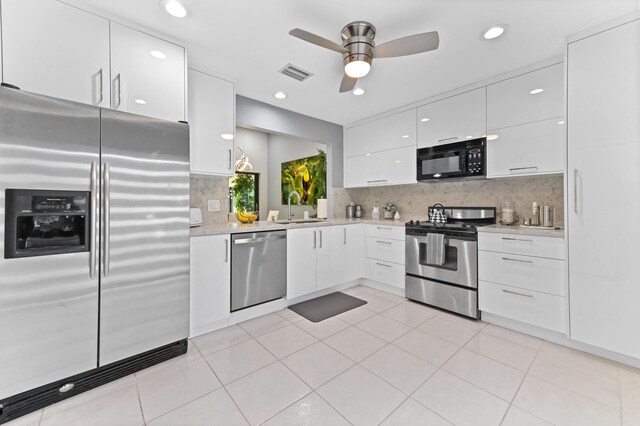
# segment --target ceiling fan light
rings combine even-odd
[[[368,62],[361,60],[356,60],[346,64],[344,70],[347,75],[352,78],[360,78],[365,76],[369,73],[371,66]]]

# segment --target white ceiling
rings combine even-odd
[[[318,0],[182,0],[191,12],[186,19],[174,18],[165,13],[157,0],[75,0],[76,4],[87,4],[178,39],[187,45],[190,65],[236,78],[238,94],[338,124],[346,124],[563,53],[563,43],[566,36],[639,8],[638,0]],[[370,74],[359,81],[358,85],[367,91],[358,98],[350,93],[339,94],[338,89],[342,73],[342,58],[340,54],[304,42],[288,35],[290,29],[298,27],[340,43],[340,31],[345,24],[356,20],[369,21],[377,27],[377,43],[416,33],[437,30],[440,36],[440,46],[437,51],[406,57],[374,60]],[[313,78],[301,83],[276,72],[289,62],[313,73]],[[494,24],[508,24],[508,30],[501,38],[491,41],[482,40],[482,32]],[[272,98],[275,91],[284,91],[289,97],[282,101]]]

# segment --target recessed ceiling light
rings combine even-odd
[[[409,135],[406,135],[406,134],[402,136],[402,138],[406,138],[404,139],[409,138]]]
[[[167,13],[175,17],[179,18],[183,18],[187,16],[187,10],[185,6],[176,0],[166,0],[164,3],[164,7]]]
[[[151,56],[157,59],[163,60],[167,58],[167,55],[161,51],[156,50],[152,50],[150,53]]]
[[[220,135],[221,138],[225,140],[232,140],[234,139],[234,135],[232,134],[224,133]]]
[[[357,88],[352,91],[352,92],[353,95],[358,96],[363,95],[365,93],[364,89],[360,88]]]
[[[486,139],[489,141],[495,140],[499,138],[499,135],[495,134],[490,134],[486,136]]]
[[[538,88],[531,90],[529,93],[533,95],[541,93],[545,90],[541,88]]]
[[[562,121],[558,121],[557,125],[558,124],[561,125],[565,123],[565,122],[563,119]]]
[[[369,156],[371,155],[371,153],[367,153],[364,155]]]
[[[147,104],[147,102],[145,100],[141,99],[135,99],[134,102],[142,105]]]
[[[419,121],[423,122],[427,122],[431,119],[424,117],[426,118],[423,118]]]
[[[484,33],[484,38],[488,40],[494,39],[502,35],[505,31],[504,27],[500,26],[494,26],[490,28]]]
[[[277,99],[284,100],[287,96],[284,92],[278,91],[280,92],[276,92],[273,96]]]
[[[401,163],[401,160],[396,160],[395,163]]]

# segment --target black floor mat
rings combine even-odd
[[[315,299],[299,303],[288,307],[291,310],[313,322],[319,322],[331,317],[361,306],[367,303],[366,301],[340,292],[336,292]]]

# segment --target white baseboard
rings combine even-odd
[[[222,328],[229,326],[229,319],[224,319],[219,321],[214,322],[194,328],[190,330],[190,339]]]
[[[360,284],[378,290],[383,291],[403,297],[405,297],[405,292],[404,288],[400,288],[386,284],[371,280],[370,279],[362,278],[360,280]]]
[[[482,320],[486,322],[494,324],[536,337],[567,347],[585,352],[640,369],[640,359],[635,358],[600,348],[570,339],[565,334],[544,329],[507,318],[485,312],[482,312]]]

